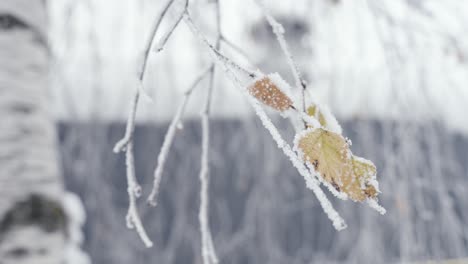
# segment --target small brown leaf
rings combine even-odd
[[[258,99],[261,102],[268,106],[281,112],[288,110],[292,106],[293,102],[268,76],[266,76],[254,82],[248,89],[251,95]]]

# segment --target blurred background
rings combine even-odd
[[[262,125],[245,99],[220,70],[216,73],[212,109],[210,159],[210,223],[215,247],[221,263],[423,263],[427,262],[468,263],[468,121],[466,111],[468,99],[468,2],[455,0],[305,0],[287,1],[271,0],[265,2],[276,19],[284,26],[286,39],[311,92],[320,103],[328,105],[343,127],[343,134],[351,139],[353,152],[376,163],[381,192],[380,202],[388,211],[384,216],[359,203],[338,200],[328,194],[334,206],[347,222],[348,228],[339,232],[335,230],[314,195]],[[128,205],[124,155],[112,153],[112,147],[123,136],[132,95],[137,84],[145,46],[156,18],[161,15],[166,0],[54,0],[47,3],[47,31],[50,53],[49,109],[57,127],[59,168],[66,188],[80,197],[86,213],[83,248],[93,263],[202,263],[198,217],[201,140],[200,116],[209,80],[204,80],[189,101],[182,128],[178,130],[162,179],[159,203],[156,208],[147,206],[145,199],[151,188],[159,151],[170,121],[183,97],[183,93],[211,60],[206,48],[195,38],[184,22],[179,24],[163,52],[150,54],[144,84],[145,89],[153,101],[141,100],[138,107],[134,147],[137,177],[143,187],[143,197],[138,204],[143,223],[155,245],[147,250],[134,231],[126,229],[125,221]],[[254,65],[264,72],[277,72],[292,85],[294,81],[285,57],[260,8],[251,0],[230,1],[220,0],[221,32],[236,48],[221,44],[221,51],[245,67]],[[212,41],[215,34],[215,14],[213,0],[190,0],[189,9],[195,22]],[[184,1],[176,0],[164,19],[156,40],[160,39],[180,13]],[[289,121],[272,113],[273,119],[290,143],[295,132]]]

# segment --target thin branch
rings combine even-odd
[[[131,229],[135,228],[137,233],[147,248],[153,245],[147,235],[137,211],[136,203],[136,199],[141,196],[141,188],[137,181],[135,174],[134,158],[133,153],[133,138],[137,105],[139,96],[139,89],[135,89],[135,94],[132,103],[131,110],[128,118],[125,135],[120,141],[116,143],[113,151],[117,153],[125,150],[126,164],[127,188],[129,199],[129,206],[126,218],[127,223],[127,227]]]
[[[209,194],[210,172],[209,162],[210,128],[209,124],[212,98],[213,92],[216,67],[212,67],[210,71],[210,81],[208,89],[206,101],[202,113],[201,121],[202,127],[202,144],[201,167],[199,177],[201,186],[200,187],[200,203],[199,216],[202,245],[202,256],[204,264],[218,263],[218,259],[215,250],[209,225]],[[220,13],[219,0],[215,0],[217,36],[216,37],[215,49],[219,50],[221,41],[220,20]]]
[[[172,26],[168,32],[162,37],[160,42],[159,42],[155,48],[156,52],[158,52],[162,51],[165,45],[172,34],[179,24],[183,17],[186,10],[187,10],[188,4],[188,0],[186,0],[185,3],[184,9],[182,11],[179,15],[176,21]]]
[[[169,0],[164,7],[162,12],[161,14],[156,20],[152,29],[150,37],[146,43],[146,47],[145,47],[143,60],[142,65],[139,76],[139,79],[142,83],[146,69],[147,63],[152,45],[153,42],[162,20],[165,16],[170,6],[173,4],[174,0]]]
[[[271,121],[257,100],[251,96],[241,83],[231,68],[229,67],[230,65],[217,56],[213,56],[215,60],[220,63],[224,68],[225,72],[239,90],[242,92],[254,109],[257,115],[266,129],[267,129],[278,146],[288,158],[289,158],[293,165],[304,178],[308,188],[312,190],[319,201],[322,208],[332,222],[336,230],[341,230],[347,227],[345,222],[334,208],[320,187],[320,182],[314,177],[301,160],[288,144],[282,137],[277,129]],[[206,39],[201,33],[199,29],[190,20],[186,20],[189,24],[195,36],[199,38],[201,42],[205,43],[210,49],[212,49]],[[185,18],[189,18],[188,14]]]
[[[238,70],[247,75],[251,78],[255,78],[256,74],[252,71],[246,69],[233,61],[223,54],[216,48],[203,36],[198,28],[194,23],[189,13],[185,12],[184,20],[189,27],[196,36],[201,39],[204,44],[206,44],[217,58],[217,61],[223,61],[223,62],[228,64],[232,67]]]
[[[156,20],[154,24],[150,38],[147,42],[146,47],[144,52],[144,56],[139,77],[140,82],[138,87],[135,91],[132,103],[131,111],[128,118],[125,136],[118,142],[116,144],[114,148],[114,152],[117,153],[123,151],[125,147],[132,139],[134,129],[135,117],[140,94],[141,91],[143,91],[143,81],[144,75],[146,68],[149,55],[153,41],[158,30],[162,20],[167,13],[169,7],[173,4],[174,0],[169,0],[166,5],[165,5],[161,14]],[[159,45],[162,49],[171,35],[171,33],[176,27],[179,23],[177,22],[164,38],[165,40]],[[182,14],[184,14],[187,8],[188,4],[188,0],[187,0],[185,5]]]
[[[126,170],[128,186],[129,201],[129,207],[127,217],[127,226],[131,228],[135,227],[137,232],[144,243],[147,247],[151,247],[152,243],[145,231],[138,214],[136,206],[136,200],[141,194],[141,188],[136,179],[134,166],[133,147],[133,140],[135,125],[135,121],[139,98],[140,96],[140,92],[143,92],[143,79],[150,50],[155,36],[159,28],[161,22],[174,0],[169,0],[163,10],[160,16],[156,20],[150,37],[145,48],[143,61],[139,77],[138,87],[135,90],[127,123],[124,137],[116,143],[113,150],[116,154],[126,149],[125,156],[126,154]]]
[[[182,102],[179,106],[170,124],[162,145],[161,150],[159,154],[156,168],[154,172],[154,178],[153,187],[151,192],[147,200],[150,205],[155,206],[157,205],[157,199],[159,192],[159,188],[165,163],[176,133],[177,126],[182,118],[185,111],[186,106],[189,100],[190,96],[193,91],[204,78],[208,73],[210,73],[214,66],[212,64],[208,69],[204,70],[194,81],[184,94],[184,97]]]
[[[127,223],[127,227],[131,229],[135,228],[137,233],[147,248],[152,247],[153,243],[149,238],[141,222],[137,209],[136,204],[136,200],[141,194],[141,188],[136,181],[134,164],[133,147],[133,143],[131,140],[126,147],[126,158],[127,178],[127,182],[128,186],[127,188],[129,199],[129,205],[128,212],[126,218]]]
[[[241,48],[230,40],[225,37],[225,35],[221,34],[221,42],[225,44],[226,44],[226,46],[231,48],[231,49],[235,51],[239,54],[243,56],[243,57],[250,65],[254,66],[255,64],[251,62],[247,53]]]
[[[309,172],[303,163],[289,145],[281,136],[279,132],[263,110],[258,101],[255,100],[242,85],[232,71],[227,67],[225,67],[227,72],[237,87],[245,95],[263,124],[267,129],[278,146],[288,158],[289,158],[293,165],[304,178],[308,188],[312,190],[319,201],[322,208],[332,222],[335,229],[340,230],[346,228],[346,224],[336,210],[335,210],[330,202],[319,186],[320,184],[316,178]]]
[[[203,263],[208,264],[213,263],[217,263],[218,261],[214,248],[209,223],[209,184],[210,180],[209,175],[209,136],[210,138],[209,129],[209,113],[204,111],[202,115],[202,144],[201,167],[199,177],[201,185],[200,190],[200,202],[199,217],[202,245],[202,253]],[[210,87],[207,97],[207,106],[209,106],[212,95],[212,90]]]
[[[124,137],[118,142],[116,144],[113,150],[116,153],[120,152],[124,150],[126,146],[132,139],[134,128],[135,119],[137,107],[141,89],[142,91],[142,83],[146,67],[149,54],[154,38],[162,20],[166,14],[169,8],[175,0],[169,0],[166,5],[165,5],[161,14],[156,20],[154,24],[150,38],[147,42],[146,47],[144,52],[144,56],[139,76],[140,83],[138,88],[136,89],[133,97],[131,109],[127,123],[126,130]]]
[[[302,100],[302,109],[304,112],[306,111],[305,98],[306,83],[302,78],[301,74],[287,43],[284,37],[284,28],[271,14],[269,10],[263,3],[261,0],[254,0],[259,6],[271,27],[273,32],[276,36],[281,48],[287,59],[288,64],[293,75],[295,80],[296,87],[300,89],[302,88],[301,92]]]
[[[123,151],[132,139],[134,131],[135,123],[136,112],[139,99],[139,89],[135,89],[135,93],[131,104],[131,110],[130,110],[126,126],[126,129],[124,137],[115,144],[113,151],[116,153]]]

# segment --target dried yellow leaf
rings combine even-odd
[[[287,110],[291,107],[293,103],[291,99],[273,82],[271,80],[268,76],[266,76],[254,82],[248,89],[251,95],[258,99],[259,101],[272,108],[282,112]]]
[[[305,162],[310,163],[323,179],[331,185],[339,192],[345,193],[350,198],[355,201],[363,201],[367,198],[375,198],[378,193],[375,182],[376,168],[371,162],[361,158],[353,156],[345,139],[340,135],[321,128],[317,128],[306,132],[300,135],[296,143],[297,149],[301,151]]]
[[[342,178],[349,178],[350,174],[352,173],[350,161],[348,157],[348,146],[344,138],[337,134],[320,128],[317,128],[302,135],[299,139],[297,147],[301,151],[306,162],[310,163],[323,179],[328,182],[338,190],[336,191],[341,191],[343,186]]]

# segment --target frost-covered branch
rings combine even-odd
[[[195,36],[211,50],[214,60],[222,65],[227,75],[239,90],[247,97],[248,101],[252,106],[265,127],[267,129],[278,146],[291,161],[298,171],[304,178],[306,182],[306,186],[313,191],[320,203],[324,211],[332,222],[335,228],[339,230],[346,228],[346,224],[339,214],[333,207],[328,199],[319,186],[320,184],[316,178],[308,171],[304,164],[288,144],[282,137],[257,100],[250,95],[233,71],[232,65],[221,58],[206,38],[200,31],[187,14],[185,17],[188,24]]]
[[[306,84],[302,77],[298,67],[295,61],[287,43],[284,37],[284,28],[272,15],[269,10],[264,4],[261,0],[254,0],[259,6],[271,27],[273,32],[276,36],[278,42],[282,50],[286,57],[289,66],[294,78],[296,87],[301,90],[302,88],[301,93],[302,109],[305,113],[306,108],[305,101],[305,96]]]
[[[227,67],[225,67],[226,72],[230,77],[238,88],[245,95],[257,114],[265,128],[267,129],[278,146],[288,158],[289,158],[293,165],[304,178],[306,182],[306,186],[313,191],[320,203],[324,211],[332,222],[335,228],[339,231],[347,227],[345,222],[334,208],[319,186],[320,185],[318,181],[307,169],[303,163],[285,140],[281,136],[279,132],[267,115],[257,100],[252,97],[243,86],[231,70]]]
[[[180,13],[176,20],[172,25],[165,35],[162,37],[160,41],[155,48],[156,51],[158,52],[162,51],[165,45],[172,34],[179,24],[183,17],[186,9],[187,9],[188,5],[188,0],[185,0],[185,4],[183,9]]]
[[[129,206],[126,218],[127,223],[127,227],[131,229],[135,228],[136,231],[146,247],[150,247],[153,245],[151,240],[148,237],[139,217],[136,205],[136,199],[141,196],[141,186],[139,185],[135,175],[135,169],[133,151],[133,137],[134,133],[136,112],[140,93],[139,89],[135,89],[135,93],[133,98],[124,136],[119,142],[117,142],[114,148],[114,152],[118,153],[125,150],[127,183],[127,188],[129,199]]]
[[[199,217],[201,236],[203,264],[207,264],[218,263],[218,259],[215,250],[209,224],[209,195],[210,173],[209,161],[210,131],[210,124],[209,124],[211,108],[211,104],[214,86],[215,76],[215,71],[216,67],[212,67],[210,71],[210,81],[207,93],[207,95],[201,118],[202,130],[202,144],[201,167],[199,177],[201,186],[200,187],[200,202]],[[216,38],[215,49],[219,51],[221,42],[220,11],[219,0],[215,0],[216,24],[216,30],[217,34]]]
[[[147,63],[151,49],[153,42],[160,25],[162,20],[165,16],[171,5],[173,4],[174,0],[169,0],[164,7],[160,16],[158,16],[154,24],[149,38],[147,42],[146,41],[146,46],[144,51],[144,55],[141,69],[139,75],[139,79],[142,83],[146,69]],[[161,51],[162,49],[164,47],[161,47]]]
[[[302,86],[301,92],[302,112],[297,110],[294,106],[290,106],[294,111],[299,113],[299,115],[303,121],[304,127],[306,129],[311,126],[316,128],[321,127],[320,113],[316,105],[316,116],[312,118],[306,113],[306,107],[305,94],[307,86],[304,80],[302,79],[301,74],[284,37],[284,28],[271,14],[268,8],[263,4],[262,0],[255,0],[258,5],[259,5],[272,29],[279,43],[281,48],[287,59],[288,64],[293,74],[296,83],[296,87],[300,89]],[[347,199],[347,193],[340,191],[340,187],[335,184],[330,184],[316,171],[312,165],[305,162],[303,167],[309,174],[316,178],[328,188],[331,193],[341,199]],[[379,205],[375,199],[366,199],[368,205],[382,214],[385,214],[385,209]],[[341,134],[341,128],[340,130],[338,134]],[[301,157],[300,152],[298,157]]]
[[[256,65],[255,64],[251,62],[249,56],[244,50],[227,38],[226,37],[226,36],[222,34],[221,37],[221,43],[226,45],[228,47],[235,51],[239,54],[252,66]]]
[[[339,231],[347,227],[345,222],[334,208],[319,186],[320,185],[318,181],[307,169],[304,164],[282,137],[257,100],[254,99],[241,84],[237,79],[230,69],[226,68],[226,72],[230,74],[235,84],[243,93],[247,98],[250,104],[251,104],[262,123],[269,132],[274,140],[285,155],[289,158],[293,165],[304,178],[306,182],[306,186],[313,191],[320,203],[324,211],[332,222],[335,228]]]
[[[140,94],[139,89],[135,89],[135,93],[132,100],[131,105],[131,109],[129,113],[128,120],[127,118],[126,130],[123,138],[116,143],[113,150],[116,154],[117,153],[124,151],[126,147],[133,138],[134,129],[135,125],[136,112]]]
[[[165,16],[169,8],[173,4],[174,0],[169,0],[164,7],[160,16],[158,16],[152,30],[144,51],[144,55],[139,76],[139,81],[137,89],[135,89],[134,95],[132,101],[131,110],[127,122],[126,131],[124,137],[118,142],[116,144],[114,148],[114,152],[117,153],[123,151],[128,143],[132,140],[135,122],[136,112],[139,100],[140,94],[143,90],[143,80],[146,69],[147,63],[151,49],[151,47],[162,20]],[[162,39],[167,39],[159,45],[161,47],[158,51],[162,50],[164,44],[166,43],[175,27],[166,34],[166,36]],[[184,11],[186,9],[188,1],[187,2]]]
[[[136,204],[136,200],[141,194],[141,188],[136,180],[135,173],[134,163],[133,148],[133,141],[130,141],[126,147],[126,158],[127,182],[128,186],[127,188],[129,199],[129,205],[128,212],[126,218],[127,223],[127,227],[131,229],[135,229],[137,233],[147,248],[148,247],[152,247],[153,243],[149,238],[142,224],[138,213]]]
[[[199,176],[201,185],[200,188],[200,201],[199,218],[202,243],[202,253],[203,263],[207,264],[212,263],[217,263],[218,261],[214,248],[209,223],[209,185],[210,181],[209,168],[209,140],[210,136],[209,123],[210,106],[211,102],[214,78],[214,70],[211,73],[210,83],[206,101],[205,108],[202,113],[202,117],[201,121],[202,127],[202,141],[201,168]]]
[[[116,143],[113,150],[116,154],[124,150],[125,150],[126,160],[126,171],[128,184],[129,204],[129,208],[127,216],[127,225],[130,229],[134,227],[142,240],[147,247],[151,247],[152,243],[146,234],[138,214],[136,207],[136,200],[141,194],[141,188],[137,181],[135,174],[133,151],[133,138],[134,134],[136,114],[141,91],[144,95],[143,84],[143,80],[149,55],[154,38],[158,30],[162,20],[165,16],[170,6],[173,4],[174,0],[169,0],[166,5],[165,5],[161,14],[156,20],[153,27],[152,32],[146,46],[137,85],[132,100],[131,108],[127,122],[125,134],[123,138]],[[167,38],[170,38],[170,33],[168,33]],[[185,10],[187,3],[184,9]]]
[[[186,106],[192,93],[199,83],[204,79],[207,74],[211,72],[214,66],[212,64],[208,69],[204,70],[195,80],[187,91],[184,93],[184,97],[175,114],[170,124],[162,145],[161,150],[158,156],[158,160],[156,168],[154,172],[154,181],[152,190],[148,198],[148,203],[153,206],[157,206],[157,199],[159,192],[159,188],[165,163],[176,133],[177,127],[180,123],[182,118],[185,111]]]
[[[255,72],[246,69],[226,56],[222,53],[215,47],[203,36],[198,28],[194,23],[189,13],[185,12],[184,20],[189,27],[192,31],[203,43],[209,47],[209,48],[217,58],[217,61],[221,61],[223,63],[229,64],[230,66],[243,73],[252,78],[255,78],[256,74]]]
[[[135,228],[138,234],[146,247],[151,247],[152,243],[147,235],[139,217],[136,206],[136,200],[141,194],[141,186],[139,185],[135,175],[135,169],[133,153],[133,137],[134,133],[136,112],[140,93],[140,89],[135,89],[135,93],[133,98],[124,136],[120,141],[118,141],[114,147],[114,152],[118,153],[125,150],[126,164],[127,187],[129,199],[129,209],[126,217],[127,223],[127,227],[131,229]]]

